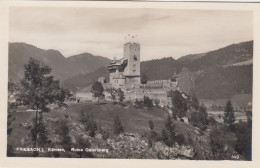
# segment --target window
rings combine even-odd
[[[137,61],[137,58],[135,54],[134,57],[134,61]]]
[[[136,70],[133,70],[133,72],[136,72]]]
[[[136,67],[136,64],[133,64],[133,67]]]

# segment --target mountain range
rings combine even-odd
[[[246,94],[252,94],[253,62],[253,41],[248,41],[227,46],[216,50],[198,54],[192,54],[181,57],[176,60],[171,57],[146,61],[141,62],[141,74],[146,76],[149,80],[159,80],[168,79],[169,77],[176,76],[179,78],[179,88],[188,94],[195,93],[199,99],[229,99],[237,95]],[[99,56],[93,56],[92,54],[86,53],[65,58],[58,50],[43,50],[28,44],[22,43],[9,43],[9,79],[16,81],[22,77],[23,73],[23,67],[27,62],[29,57],[33,57],[43,62],[53,68],[53,75],[62,81],[63,87],[73,90],[81,90],[88,87],[102,75],[108,79],[109,73],[106,67],[110,61],[109,59]]]
[[[99,56],[95,56],[89,53],[84,53],[77,55],[71,56],[67,58],[62,55],[59,51],[51,49],[49,50],[44,50],[28,44],[24,43],[9,43],[9,80],[17,81],[23,77],[24,71],[24,65],[27,64],[30,57],[34,58],[38,60],[52,68],[52,75],[57,78],[61,81],[79,74],[85,74],[96,70],[107,65],[111,61],[107,58]]]

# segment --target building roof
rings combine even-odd
[[[110,64],[107,66],[119,66],[123,64],[125,60],[128,60],[124,58],[121,59],[117,60],[112,60]]]
[[[113,77],[113,79],[125,79],[125,77],[122,73],[118,72],[120,73],[116,73]]]

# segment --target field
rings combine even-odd
[[[208,111],[208,114],[214,116],[215,120],[222,123],[223,121],[224,111]],[[234,112],[234,114],[236,122],[239,122],[237,121],[242,120],[243,122],[247,122],[247,117],[245,112]],[[220,120],[219,116],[220,114],[221,118]]]
[[[105,102],[100,103],[100,104],[87,101],[80,103],[70,103],[68,109],[62,108],[55,108],[49,112],[43,114],[44,119],[49,119],[56,120],[69,119],[69,123],[79,123],[80,117],[80,112],[89,113],[93,114],[94,118],[99,126],[103,129],[107,131],[111,134],[113,134],[114,124],[114,119],[115,115],[118,115],[121,121],[126,132],[133,132],[141,134],[144,134],[149,131],[149,127],[148,123],[151,119],[154,123],[154,130],[159,133],[164,126],[164,120],[167,118],[168,114],[165,110],[155,107],[151,109],[135,109],[132,105],[124,106],[116,104]],[[12,127],[12,131],[8,138],[8,143],[11,144],[18,145],[20,140],[26,137],[30,133],[30,129],[26,127],[24,123],[32,123],[32,120],[35,116],[35,112],[24,111],[8,113],[10,117],[9,119],[10,123],[10,127]],[[55,127],[55,125],[52,126]]]

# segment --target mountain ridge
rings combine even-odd
[[[107,65],[110,61],[110,59],[100,56],[96,56],[89,53],[84,53],[73,56],[68,57],[64,57],[58,50],[50,49],[45,50],[32,45],[21,42],[15,43],[9,43],[9,80],[17,81],[23,77],[24,66],[28,61],[30,57],[37,59],[45,64],[49,65],[53,70],[52,75],[62,81],[68,78],[76,75],[80,73],[87,73],[92,72],[103,66]],[[80,58],[76,57],[81,54]]]

